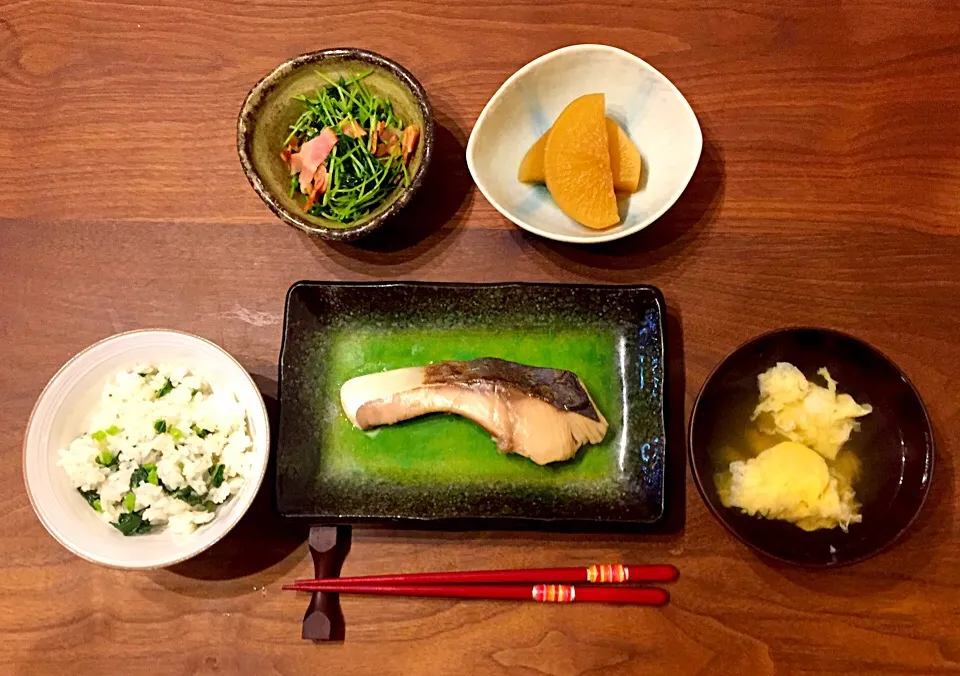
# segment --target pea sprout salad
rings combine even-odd
[[[303,201],[303,212],[345,225],[353,224],[377,209],[399,185],[410,185],[409,164],[419,142],[420,130],[416,124],[406,124],[397,116],[390,99],[373,94],[364,82],[372,70],[346,79],[342,76],[335,81],[321,73],[317,74],[328,84],[312,96],[302,95],[293,98],[304,104],[306,109],[291,127],[280,155],[290,169],[289,195]]]

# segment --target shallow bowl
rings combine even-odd
[[[701,130],[692,109],[678,89],[664,76],[636,55],[610,46],[586,44],[562,48],[534,60],[512,75],[487,103],[471,133],[467,149],[467,163],[473,179],[487,200],[504,216],[527,231],[557,241],[588,244],[615,240],[636,233],[653,223],[674,204],[688,184],[699,161],[703,143]],[[525,152],[545,133],[568,104],[580,96],[592,93],[605,93],[607,115],[617,120],[638,148],[644,161],[639,191],[620,200],[621,223],[605,230],[593,230],[574,221],[557,207],[545,186],[520,183],[516,175]]]

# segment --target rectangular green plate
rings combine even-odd
[[[665,467],[663,297],[655,287],[528,284],[325,283],[301,281],[289,289],[280,364],[280,416],[277,449],[277,500],[281,514],[329,523],[430,523],[440,527],[512,528],[520,526],[589,528],[590,523],[652,524],[664,516]],[[484,429],[456,415],[433,415],[365,432],[354,428],[341,409],[338,390],[348,379],[368,373],[449,360],[463,360],[493,356],[524,364],[570,370],[579,376],[611,426],[602,444],[582,447],[573,460],[541,467],[518,455],[501,455]]]

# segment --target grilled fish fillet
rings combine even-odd
[[[494,358],[483,358],[461,362],[453,361],[365,375],[347,381],[341,388],[341,403],[346,414],[355,427],[365,430],[433,413],[453,413],[471,420],[489,432],[501,453],[517,453],[541,465],[571,459],[585,443],[596,444],[603,440],[608,428],[607,422],[594,403],[582,382],[574,373],[556,369],[533,367]]]

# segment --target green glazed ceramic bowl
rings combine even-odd
[[[411,199],[422,183],[431,159],[434,142],[434,120],[426,92],[410,72],[395,62],[375,53],[355,48],[336,48],[307,53],[283,63],[254,85],[243,103],[238,120],[237,145],[243,169],[255,192],[281,220],[312,235],[331,240],[354,240],[376,230],[396,215]],[[294,100],[295,96],[312,93],[326,84],[318,73],[330,78],[347,77],[373,70],[365,82],[372,92],[390,99],[398,116],[408,124],[417,124],[423,132],[409,167],[411,176],[409,187],[400,186],[374,211],[356,223],[347,226],[304,213],[301,206],[288,194],[289,170],[279,154],[290,127],[303,111],[303,104]]]

